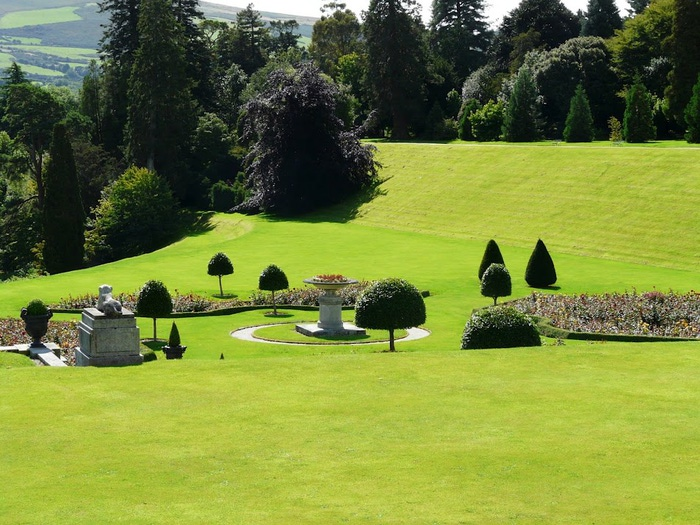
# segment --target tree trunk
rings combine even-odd
[[[395,352],[394,330],[393,328],[391,329],[389,329],[390,345],[390,352]]]
[[[497,296],[494,296],[493,298],[494,302],[494,306],[496,306],[497,302]]]
[[[153,321],[153,337],[154,343],[157,339],[156,326],[156,319],[154,316]]]
[[[220,288],[220,297],[224,298],[223,297],[222,280],[222,276],[220,275],[218,276]]]
[[[272,290],[272,294],[273,310],[273,315],[277,315],[276,305],[275,298],[275,292],[276,291]]]

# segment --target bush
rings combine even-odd
[[[504,348],[534,346],[541,346],[541,339],[531,318],[511,307],[495,307],[477,311],[466,324],[462,338],[462,349]]]
[[[144,168],[131,167],[106,189],[96,209],[93,227],[86,235],[86,250],[88,257],[94,262],[99,263],[138,255],[152,251],[165,245],[173,240],[177,232],[179,211],[176,202],[166,181],[157,174]]]
[[[472,132],[472,126],[470,120],[471,115],[477,110],[481,109],[481,105],[476,99],[471,99],[465,102],[460,111],[458,126],[458,138],[467,141],[476,140]]]
[[[504,260],[497,244],[495,240],[492,239],[488,241],[478,272],[478,278],[481,280],[486,270],[492,263],[500,264],[504,264]]]
[[[529,259],[525,275],[525,279],[529,286],[540,288],[551,286],[557,282],[557,276],[553,261],[543,241],[539,239]]]
[[[481,282],[481,295],[493,298],[495,306],[497,302],[497,298],[511,295],[512,286],[510,274],[504,264],[493,263],[487,268],[482,277]]]
[[[582,84],[578,84],[575,93],[570,102],[570,108],[566,120],[563,137],[566,142],[590,142],[594,139],[593,120],[588,99]]]
[[[27,315],[32,316],[48,315],[49,310],[42,300],[38,299],[34,299],[29,302],[26,308]]]
[[[472,113],[469,117],[473,134],[476,140],[481,142],[488,141],[496,141],[500,139],[503,125],[504,115],[504,107],[502,102],[497,102],[489,101],[486,105]]]
[[[414,327],[423,324],[426,319],[426,310],[423,298],[415,286],[402,279],[392,278],[376,282],[367,288],[357,301],[355,312],[355,323],[360,327],[373,329],[388,330],[390,338],[390,351],[395,351],[394,340],[394,330]]]

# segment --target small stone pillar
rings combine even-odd
[[[133,312],[125,308],[123,308],[120,316],[109,316],[96,308],[85,308],[82,313],[82,319],[79,325],[79,342],[80,346],[75,352],[76,366],[119,366],[139,364],[143,363],[143,356],[140,352],[140,341],[139,332]]]

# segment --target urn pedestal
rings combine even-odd
[[[342,322],[342,310],[343,298],[337,293],[343,288],[351,284],[356,284],[358,281],[350,279],[339,281],[324,281],[311,278],[313,279],[305,279],[304,283],[311,284],[323,290],[322,294],[319,298],[319,320],[317,323],[301,324],[296,324],[296,331],[305,335],[318,337],[323,336],[356,335],[362,335],[367,334],[365,330],[357,327],[353,323]]]

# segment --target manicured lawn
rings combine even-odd
[[[64,296],[96,292],[99,284],[110,283],[116,292],[137,290],[147,279],[162,279],[170,289],[215,296],[219,280],[206,274],[208,259],[219,250],[229,254],[236,272],[223,280],[224,292],[246,298],[256,287],[260,271],[272,262],[282,267],[293,287],[317,273],[340,273],[360,280],[402,276],[431,295],[426,298],[428,338],[399,344],[397,354],[384,353],[381,345],[287,346],[238,341],[229,336],[236,328],[270,323],[269,308],[227,316],[177,319],[186,353],[183,361],[158,361],[131,368],[20,368],[21,358],[0,357],[0,487],[0,523],[397,523],[693,523],[697,518],[699,457],[700,343],[570,343],[531,349],[459,351],[461,331],[472,309],[492,303],[480,295],[477,271],[487,240],[497,239],[513,279],[513,298],[531,293],[522,276],[538,236],[546,242],[559,275],[559,292],[570,294],[633,290],[687,291],[697,287],[699,185],[693,172],[700,150],[675,147],[550,146],[380,144],[385,180],[375,201],[340,206],[309,217],[287,221],[214,214],[209,229],[154,253],[94,268],[31,280],[0,283],[0,316],[14,316],[34,296],[51,303]],[[289,324],[315,318],[312,312],[283,307]],[[142,337],[151,337],[151,319],[139,319]],[[161,338],[167,335],[170,319],[157,322]]]

